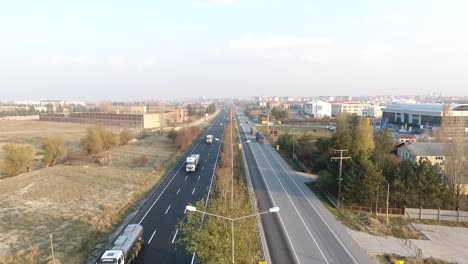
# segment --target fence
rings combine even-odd
[[[468,222],[468,211],[450,210],[431,209],[415,208],[405,208],[404,215],[409,218],[420,219],[424,219],[445,221]]]
[[[343,205],[341,208],[346,210],[362,212],[369,213],[375,213],[375,207],[367,207],[351,205]],[[404,209],[402,208],[388,208],[388,211],[389,215],[400,215],[400,216],[404,214]],[[385,208],[377,208],[377,211],[379,215],[383,215],[387,213],[387,209]]]
[[[413,242],[409,239],[401,239],[404,244],[411,250],[415,253],[415,257],[418,259],[422,256],[422,250]]]

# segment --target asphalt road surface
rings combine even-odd
[[[280,213],[261,218],[266,240],[270,263],[282,263],[353,264],[360,264],[373,263],[366,253],[353,239],[344,228],[324,206],[321,202],[308,188],[304,183],[302,177],[298,177],[269,143],[257,143],[254,136],[250,134],[251,124],[244,115],[236,111],[236,115],[239,121],[239,125],[242,141],[252,140],[250,144],[245,145],[244,150],[253,186],[258,198],[259,211],[266,210],[270,207],[276,206],[280,207]]]
[[[168,263],[193,263],[196,255],[192,252],[186,252],[183,247],[179,246],[175,243],[179,235],[175,225],[184,217],[186,205],[193,204],[197,201],[210,195],[214,176],[214,170],[220,153],[221,145],[221,141],[215,141],[210,145],[205,143],[206,134],[210,134],[222,141],[224,132],[225,122],[229,116],[223,109],[214,120],[211,126],[207,128],[197,141],[168,173],[164,177],[151,196],[134,219],[133,223],[140,223],[144,229],[144,245],[135,263],[139,264]],[[200,154],[200,162],[195,172],[185,172],[185,158],[191,154]]]

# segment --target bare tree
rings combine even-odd
[[[160,133],[163,134],[164,132],[165,124],[166,120],[165,115],[165,107],[164,102],[161,101],[159,104],[159,109]]]
[[[451,142],[449,145],[445,162],[444,166],[445,172],[448,178],[452,193],[452,196],[454,200],[454,204],[458,209],[460,206],[460,200],[468,169],[468,161],[466,157],[467,153],[467,145],[465,136],[465,132],[464,117],[455,117],[450,121],[452,124],[448,130],[450,133]]]
[[[98,105],[99,111],[104,112],[110,113],[114,112],[115,109],[114,108],[111,102],[107,101],[101,101],[103,102],[99,102]]]

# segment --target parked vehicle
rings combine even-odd
[[[192,154],[191,156],[187,157],[186,162],[186,172],[195,172],[200,159],[200,154]]]
[[[129,224],[124,230],[122,235],[120,235],[114,243],[113,249],[106,250],[99,260],[98,264],[129,264],[133,262],[137,257],[142,247],[143,241],[142,234],[143,236],[143,227],[138,224]]]

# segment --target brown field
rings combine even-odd
[[[86,124],[60,123],[50,122],[45,122],[34,120],[26,120],[22,121],[12,120],[0,120],[0,159],[4,158],[3,150],[2,152],[1,148],[5,143],[28,144],[32,145],[36,152],[36,154],[39,154],[41,145],[43,140],[48,137],[55,137],[59,136],[63,138],[65,142],[65,147],[68,149],[74,149],[78,148],[80,138],[84,136],[87,128],[92,125]],[[40,157],[37,156],[32,169],[35,170],[43,167],[40,161]],[[117,134],[122,130],[118,127],[107,127],[112,131]]]
[[[0,179],[0,263],[18,263],[19,255],[26,255],[20,251],[38,247],[40,256],[34,256],[37,250],[30,254],[34,260],[24,262],[24,257],[21,263],[48,263],[51,259],[49,234],[53,234],[55,255],[58,263],[85,263],[97,243],[105,243],[109,235],[122,218],[158,181],[164,170],[160,166],[170,164],[177,159],[175,145],[166,137],[157,135],[111,151],[113,162],[112,166],[102,166],[84,161],[64,164],[38,170],[8,178]],[[76,148],[88,125],[52,123],[33,121],[0,121],[0,144],[8,143],[31,144],[37,149],[44,137],[59,135],[65,139],[68,148]],[[143,156],[147,160],[144,165],[135,168],[135,158]],[[119,128],[113,128],[114,132],[118,132]]]

